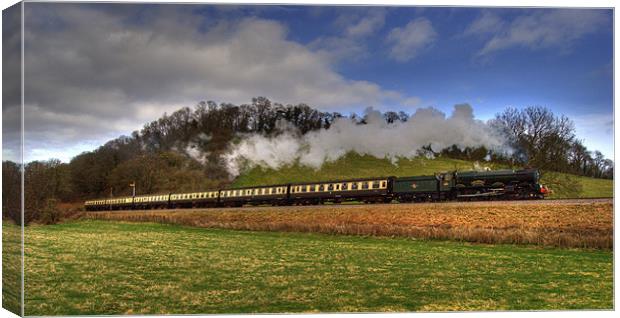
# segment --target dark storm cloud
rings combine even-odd
[[[2,58],[3,67],[2,82],[2,126],[3,160],[11,160],[15,161],[19,160],[19,155],[21,139],[21,67],[21,6],[15,5],[3,11],[2,34],[3,47]]]
[[[39,149],[39,154],[50,155],[62,148],[116,134],[131,132],[145,122],[183,106],[191,106],[204,99],[237,103],[248,102],[252,96],[265,96],[283,102],[304,102],[320,107],[339,108],[386,101],[404,101],[407,97],[393,91],[387,91],[372,82],[347,80],[332,70],[329,58],[287,39],[287,27],[276,21],[249,17],[213,21],[198,13],[195,6],[160,5],[66,4],[33,3],[26,6],[25,101],[27,140],[29,150]]]

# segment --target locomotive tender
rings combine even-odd
[[[383,177],[296,183],[224,189],[203,192],[162,194],[92,200],[85,202],[85,210],[90,211],[173,208],[224,207],[239,207],[245,205],[300,205],[319,204],[327,202],[338,203],[349,201],[360,201],[366,203],[388,203],[394,200],[401,202],[418,202],[460,200],[480,200],[503,199],[513,200],[526,199],[543,199],[548,193],[548,189],[539,183],[540,174],[537,169],[516,170],[476,171],[438,173],[434,175],[405,177]]]

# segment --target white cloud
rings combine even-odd
[[[339,16],[334,22],[334,29],[341,30],[341,34],[333,36],[321,36],[310,43],[309,47],[313,50],[324,56],[333,63],[351,60],[355,61],[369,57],[369,54],[366,40],[377,33],[384,25],[387,12],[384,8],[376,7],[371,7],[367,8],[352,8]]]
[[[483,35],[492,34],[503,28],[505,23],[499,16],[495,14],[490,11],[483,11],[480,17],[473,21],[466,29],[464,33],[466,35]]]
[[[264,96],[283,103],[305,103],[325,109],[379,105],[386,102],[399,103],[411,97],[385,89],[369,81],[346,79],[332,69],[333,65],[325,56],[287,38],[287,27],[275,21],[252,18],[221,21],[207,21],[180,6],[166,5],[136,11],[137,6],[127,5],[110,7],[93,5],[35,3],[26,7],[26,102],[27,147],[34,153],[40,148],[61,153],[63,149],[85,141],[96,141],[140,128],[143,123],[184,106],[191,106],[202,99],[236,103],[248,103],[253,96]],[[373,27],[357,25],[348,32],[362,34]]]
[[[575,42],[586,35],[594,32],[610,21],[604,11],[598,10],[553,9],[537,11],[518,16],[509,22],[501,20],[498,16],[485,12],[466,29],[465,35],[491,35],[477,55],[481,56],[512,47],[521,47],[534,50],[538,49],[555,48],[565,51],[570,50]]]
[[[359,18],[356,22],[350,25],[346,29],[346,34],[352,37],[360,37],[369,35],[374,33],[384,25],[386,12],[383,8],[370,8],[368,14]]]
[[[391,30],[388,36],[387,41],[390,46],[390,57],[400,62],[406,62],[412,59],[424,49],[428,47],[436,41],[437,34],[429,20],[425,18],[418,18],[411,21],[405,26],[401,28],[397,27]]]

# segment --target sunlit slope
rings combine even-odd
[[[424,158],[401,159],[393,163],[387,159],[379,159],[372,156],[351,153],[335,161],[326,163],[321,168],[317,169],[296,164],[275,169],[256,167],[242,174],[234,181],[233,186],[247,186],[296,182],[314,181],[383,176],[399,176],[430,175],[440,171],[463,170],[473,170],[485,167],[492,169],[502,169],[509,168],[508,166],[490,163],[477,163],[468,161],[445,158],[428,159]],[[554,191],[553,198],[580,197],[611,197],[613,193],[613,181],[576,176],[558,173],[548,173],[543,176],[542,182],[551,186]]]
[[[613,197],[613,180],[605,179],[600,179],[553,172],[543,174],[542,183],[546,184],[554,191],[550,198],[588,198]]]

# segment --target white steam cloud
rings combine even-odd
[[[387,123],[380,112],[370,108],[366,110],[366,124],[358,124],[347,118],[336,119],[330,128],[310,132],[302,136],[292,128],[285,129],[283,134],[270,138],[256,134],[243,139],[240,143],[233,145],[230,150],[224,157],[229,172],[234,176],[238,175],[243,169],[258,166],[276,169],[295,162],[318,169],[325,162],[337,160],[351,151],[361,154],[371,155],[378,158],[387,158],[395,163],[399,157],[411,158],[416,156],[421,148],[430,143],[434,152],[453,145],[463,148],[484,146],[494,150],[506,150],[501,135],[484,122],[474,118],[472,106],[465,104],[455,105],[452,115],[448,117],[442,112],[434,108],[420,108],[405,122],[397,121],[391,124]]]

